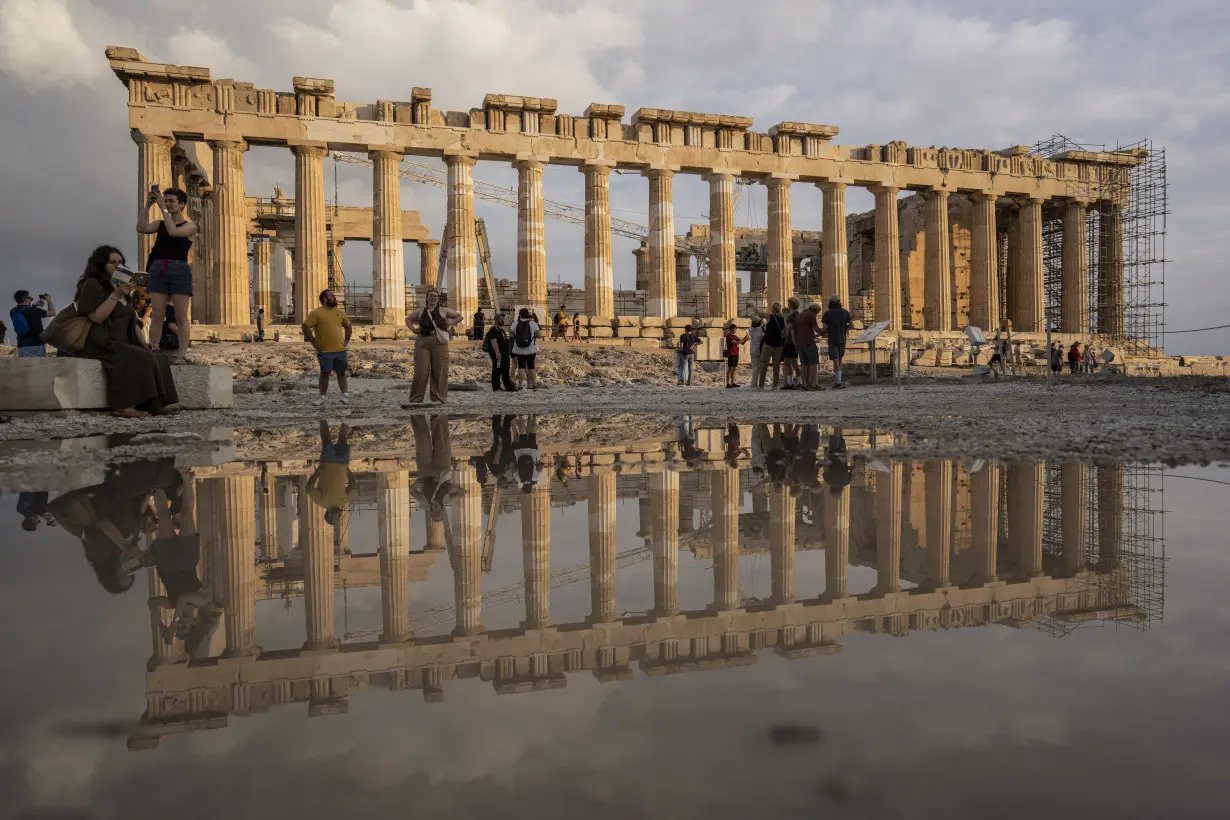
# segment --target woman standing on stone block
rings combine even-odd
[[[198,228],[183,215],[188,201],[186,193],[173,187],[161,193],[156,186],[148,194],[147,208],[157,205],[160,212],[159,218],[138,223],[137,232],[144,234],[157,234],[146,264],[148,275],[146,287],[151,296],[152,312],[149,334],[153,350],[158,351],[168,300],[172,303],[182,325],[189,329],[191,325],[190,303],[193,292],[191,267],[188,262],[188,255]],[[180,353],[186,354],[190,346],[190,333],[185,333],[180,340]]]
[[[77,285],[75,300],[77,312],[90,318],[91,326],[84,346],[76,357],[100,360],[104,370],[108,403],[118,416],[133,418],[165,413],[165,405],[178,403],[178,399],[167,355],[150,351],[141,336],[136,314],[126,299],[137,287],[134,282],[116,286],[111,280],[118,266],[125,264],[124,256],[117,248],[103,245],[94,250]]]

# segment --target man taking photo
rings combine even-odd
[[[43,319],[56,316],[56,309],[47,294],[40,294],[38,302],[34,302],[28,290],[15,291],[14,298],[17,304],[10,311],[10,317],[16,338],[17,357],[46,357],[46,350],[41,338],[44,329]]]

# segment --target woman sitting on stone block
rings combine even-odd
[[[135,311],[128,303],[128,297],[138,286],[134,283],[116,285],[112,280],[118,266],[124,264],[124,255],[116,248],[106,245],[95,248],[77,285],[75,300],[77,314],[87,316],[92,324],[84,346],[76,357],[100,360],[104,369],[108,405],[121,417],[134,418],[165,413],[165,406],[179,402],[166,354],[151,352],[142,338]]]

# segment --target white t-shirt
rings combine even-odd
[[[538,323],[531,320],[524,320],[518,319],[513,325],[509,332],[513,340],[513,345],[511,351],[513,355],[525,355],[536,354],[539,350],[537,339],[537,335],[541,329]],[[516,343],[518,325],[523,321],[528,322],[531,332],[531,341],[529,345],[522,347]]]

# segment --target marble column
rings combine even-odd
[[[948,212],[949,191],[940,189],[926,191],[924,320],[925,328],[931,330],[948,331],[952,329],[952,281],[950,236]]]
[[[1000,323],[1000,298],[997,266],[996,199],[995,195],[985,192],[976,192],[972,195],[973,205],[973,225],[971,235],[971,272],[970,323],[988,332],[998,328]]]
[[[411,638],[410,619],[410,532],[411,502],[409,490],[410,483],[408,472],[403,471],[377,473],[377,529],[381,579],[382,620],[383,630],[380,639],[383,643],[401,642]]]
[[[546,322],[548,317],[547,304],[547,279],[545,237],[545,221],[542,182],[543,163],[537,161],[519,160],[516,164],[518,175],[517,293],[519,306],[528,307]]]
[[[848,596],[848,574],[850,539],[850,515],[851,489],[848,485],[843,487],[838,495],[833,495],[828,487],[824,488],[820,503],[825,545],[826,585],[824,600],[832,600]]]
[[[1065,575],[1073,576],[1085,568],[1085,544],[1090,502],[1090,480],[1092,467],[1076,462],[1066,462],[1061,467],[1061,520],[1063,564]]]
[[[523,627],[527,629],[540,629],[550,626],[550,534],[551,526],[550,485],[545,473],[542,481],[535,485],[530,494],[522,496],[521,514],[526,617]]]
[[[979,560],[978,580],[985,584],[997,580],[997,559],[999,528],[1000,484],[999,465],[987,461],[981,470],[971,475],[972,541],[972,547]]]
[[[769,489],[769,530],[772,601],[776,605],[795,601],[795,581],[794,577],[796,530],[796,500],[786,487],[779,485]]]
[[[890,186],[877,186],[873,189],[875,200],[875,259],[874,282],[875,299],[874,304],[876,321],[889,321],[891,329],[895,331],[902,329],[902,301],[899,223],[897,201],[898,189]]]
[[[1020,573],[1025,579],[1042,575],[1042,563],[1044,520],[1044,499],[1046,475],[1046,465],[1040,462],[1035,464],[1012,464],[1007,470],[1009,545],[1017,560]]]
[[[615,316],[609,178],[610,166],[595,164],[586,164],[581,167],[585,177],[585,310],[587,317],[611,317]]]
[[[679,291],[690,292],[691,266],[692,254],[685,248],[676,247],[675,254],[674,275],[675,279],[677,300]]]
[[[194,291],[191,306],[191,318],[203,324],[217,324],[218,318],[215,309],[216,305],[215,293],[218,287],[217,272],[217,238],[216,199],[212,186],[201,186],[201,212],[198,224],[198,232],[194,240],[195,262],[193,280]]]
[[[1090,333],[1088,252],[1086,220],[1087,208],[1085,203],[1072,199],[1064,204],[1063,225],[1063,241],[1062,278],[1060,300],[1061,332],[1086,335]]]
[[[649,180],[649,232],[648,253],[649,261],[647,311],[648,315],[666,318],[676,316],[677,310],[676,287],[674,269],[675,245],[672,185],[673,171],[665,169],[652,169],[645,172]]]
[[[1043,277],[1042,200],[1034,198],[1021,199],[1018,234],[1021,246],[1017,258],[1019,263],[1017,273],[1019,278],[1017,316],[1013,323],[1013,331],[1028,332],[1044,332],[1045,326]]]
[[[373,249],[372,300],[373,324],[403,326],[406,314],[400,170],[403,154],[393,151],[379,150],[368,153],[373,165],[372,245]]]
[[[173,610],[166,609],[151,604],[149,608],[152,642],[152,654],[147,663],[147,671],[154,671],[157,667],[185,661],[187,657],[182,640],[176,637],[172,628]],[[150,600],[167,596],[167,591],[158,576],[156,568],[150,566],[147,570],[147,580]]]
[[[482,486],[478,483],[475,468],[470,464],[458,463],[454,470],[454,486],[460,491],[452,503],[452,524],[455,554],[451,556],[454,580],[456,620],[454,635],[461,636],[482,633],[482,567],[483,545],[482,510]]]
[[[612,471],[590,474],[587,480],[587,501],[591,599],[590,623],[605,623],[616,620],[615,597],[616,565],[616,519],[617,515],[616,474]]]
[[[723,465],[715,468],[710,474],[712,522],[712,545],[714,584],[714,608],[719,611],[735,610],[741,607],[739,566],[739,511],[741,496],[738,470]]]
[[[299,529],[298,508],[295,498],[296,483],[293,479],[288,478],[274,481],[273,488],[275,495],[277,540],[279,547],[279,555],[291,552],[299,543]]]
[[[1118,568],[1121,554],[1124,511],[1124,498],[1125,480],[1124,469],[1121,464],[1097,467],[1097,505],[1098,525],[1097,536],[1099,568],[1107,570]]]
[[[928,560],[926,571],[928,585],[939,589],[950,585],[950,570],[953,534],[953,462],[946,460],[931,460],[925,466],[925,476],[927,507],[926,551]]]
[[[271,285],[273,293],[274,305],[272,316],[283,317],[292,315],[293,311],[294,283],[294,265],[290,248],[278,241],[271,241]],[[267,320],[271,315],[267,313]]]
[[[1118,203],[1102,201],[1099,205],[1099,244],[1097,325],[1099,333],[1121,336],[1127,333],[1126,315],[1123,216],[1123,207]]]
[[[904,469],[902,461],[893,461],[888,466],[888,472],[876,471],[874,477],[876,513],[876,556],[877,582],[874,590],[881,595],[900,591],[902,519],[904,488]]]
[[[326,147],[313,145],[293,146],[296,162],[295,221],[295,321],[300,324],[319,303],[319,293],[328,288],[328,249],[327,244],[323,160],[328,151]]]
[[[335,574],[334,529],[324,520],[325,509],[310,500],[306,486],[306,477],[299,477],[298,493],[300,548],[302,557],[304,601],[307,639],[304,645],[305,650],[326,650],[338,646],[334,634],[335,612],[334,590]]]
[[[264,309],[266,325],[278,315],[278,297],[273,287],[272,274],[272,259],[273,255],[272,242],[268,240],[257,239],[252,244],[254,295],[254,310]]]
[[[173,173],[171,155],[171,150],[175,142],[173,137],[149,135],[133,129],[130,134],[138,149],[137,182],[138,220],[145,221],[161,218],[161,212],[156,208],[149,207],[148,198],[152,185],[156,184],[164,191],[172,186]],[[129,261],[129,267],[135,270],[144,270],[156,237],[154,234],[137,234],[137,258]]]
[[[734,180],[734,174],[714,172],[708,175],[710,191],[709,218],[709,316],[727,319],[737,316],[737,283],[735,267]]]
[[[216,317],[217,323],[229,326],[250,324],[252,320],[247,245],[247,223],[244,200],[243,154],[248,148],[246,143],[239,141],[209,141],[212,150],[214,193],[216,205],[217,235],[215,245],[217,252],[217,288],[211,295],[211,311]]]
[[[259,651],[255,644],[256,538],[255,482],[253,476],[228,476],[206,479],[201,482],[202,493],[209,493],[213,502],[209,509],[209,522],[201,522],[213,529],[211,540],[220,563],[215,576],[221,588],[219,598],[225,613],[225,657],[235,657],[253,654]]]
[[[420,262],[420,284],[426,288],[439,287],[439,278],[438,269],[440,241],[427,239],[418,242],[421,257]]]
[[[451,307],[463,316],[462,325],[468,325],[478,306],[478,276],[476,252],[473,175],[474,157],[448,154],[445,159],[447,169],[448,189],[447,239],[445,279]]]
[[[651,504],[651,541],[654,558],[654,615],[661,617],[679,614],[678,595],[680,508],[680,473],[670,469],[649,475],[649,492]]]
[[[767,180],[768,194],[767,198],[768,204],[767,258],[768,265],[767,288],[767,304],[780,303],[783,307],[794,292],[794,278],[792,236],[791,195],[791,179],[787,177],[772,176]]]
[[[845,204],[845,193],[847,182],[843,180],[830,180],[819,184],[822,194],[823,205],[821,274],[822,290],[826,307],[828,298],[836,296],[840,299],[843,307],[849,308],[849,290],[848,257]]]

